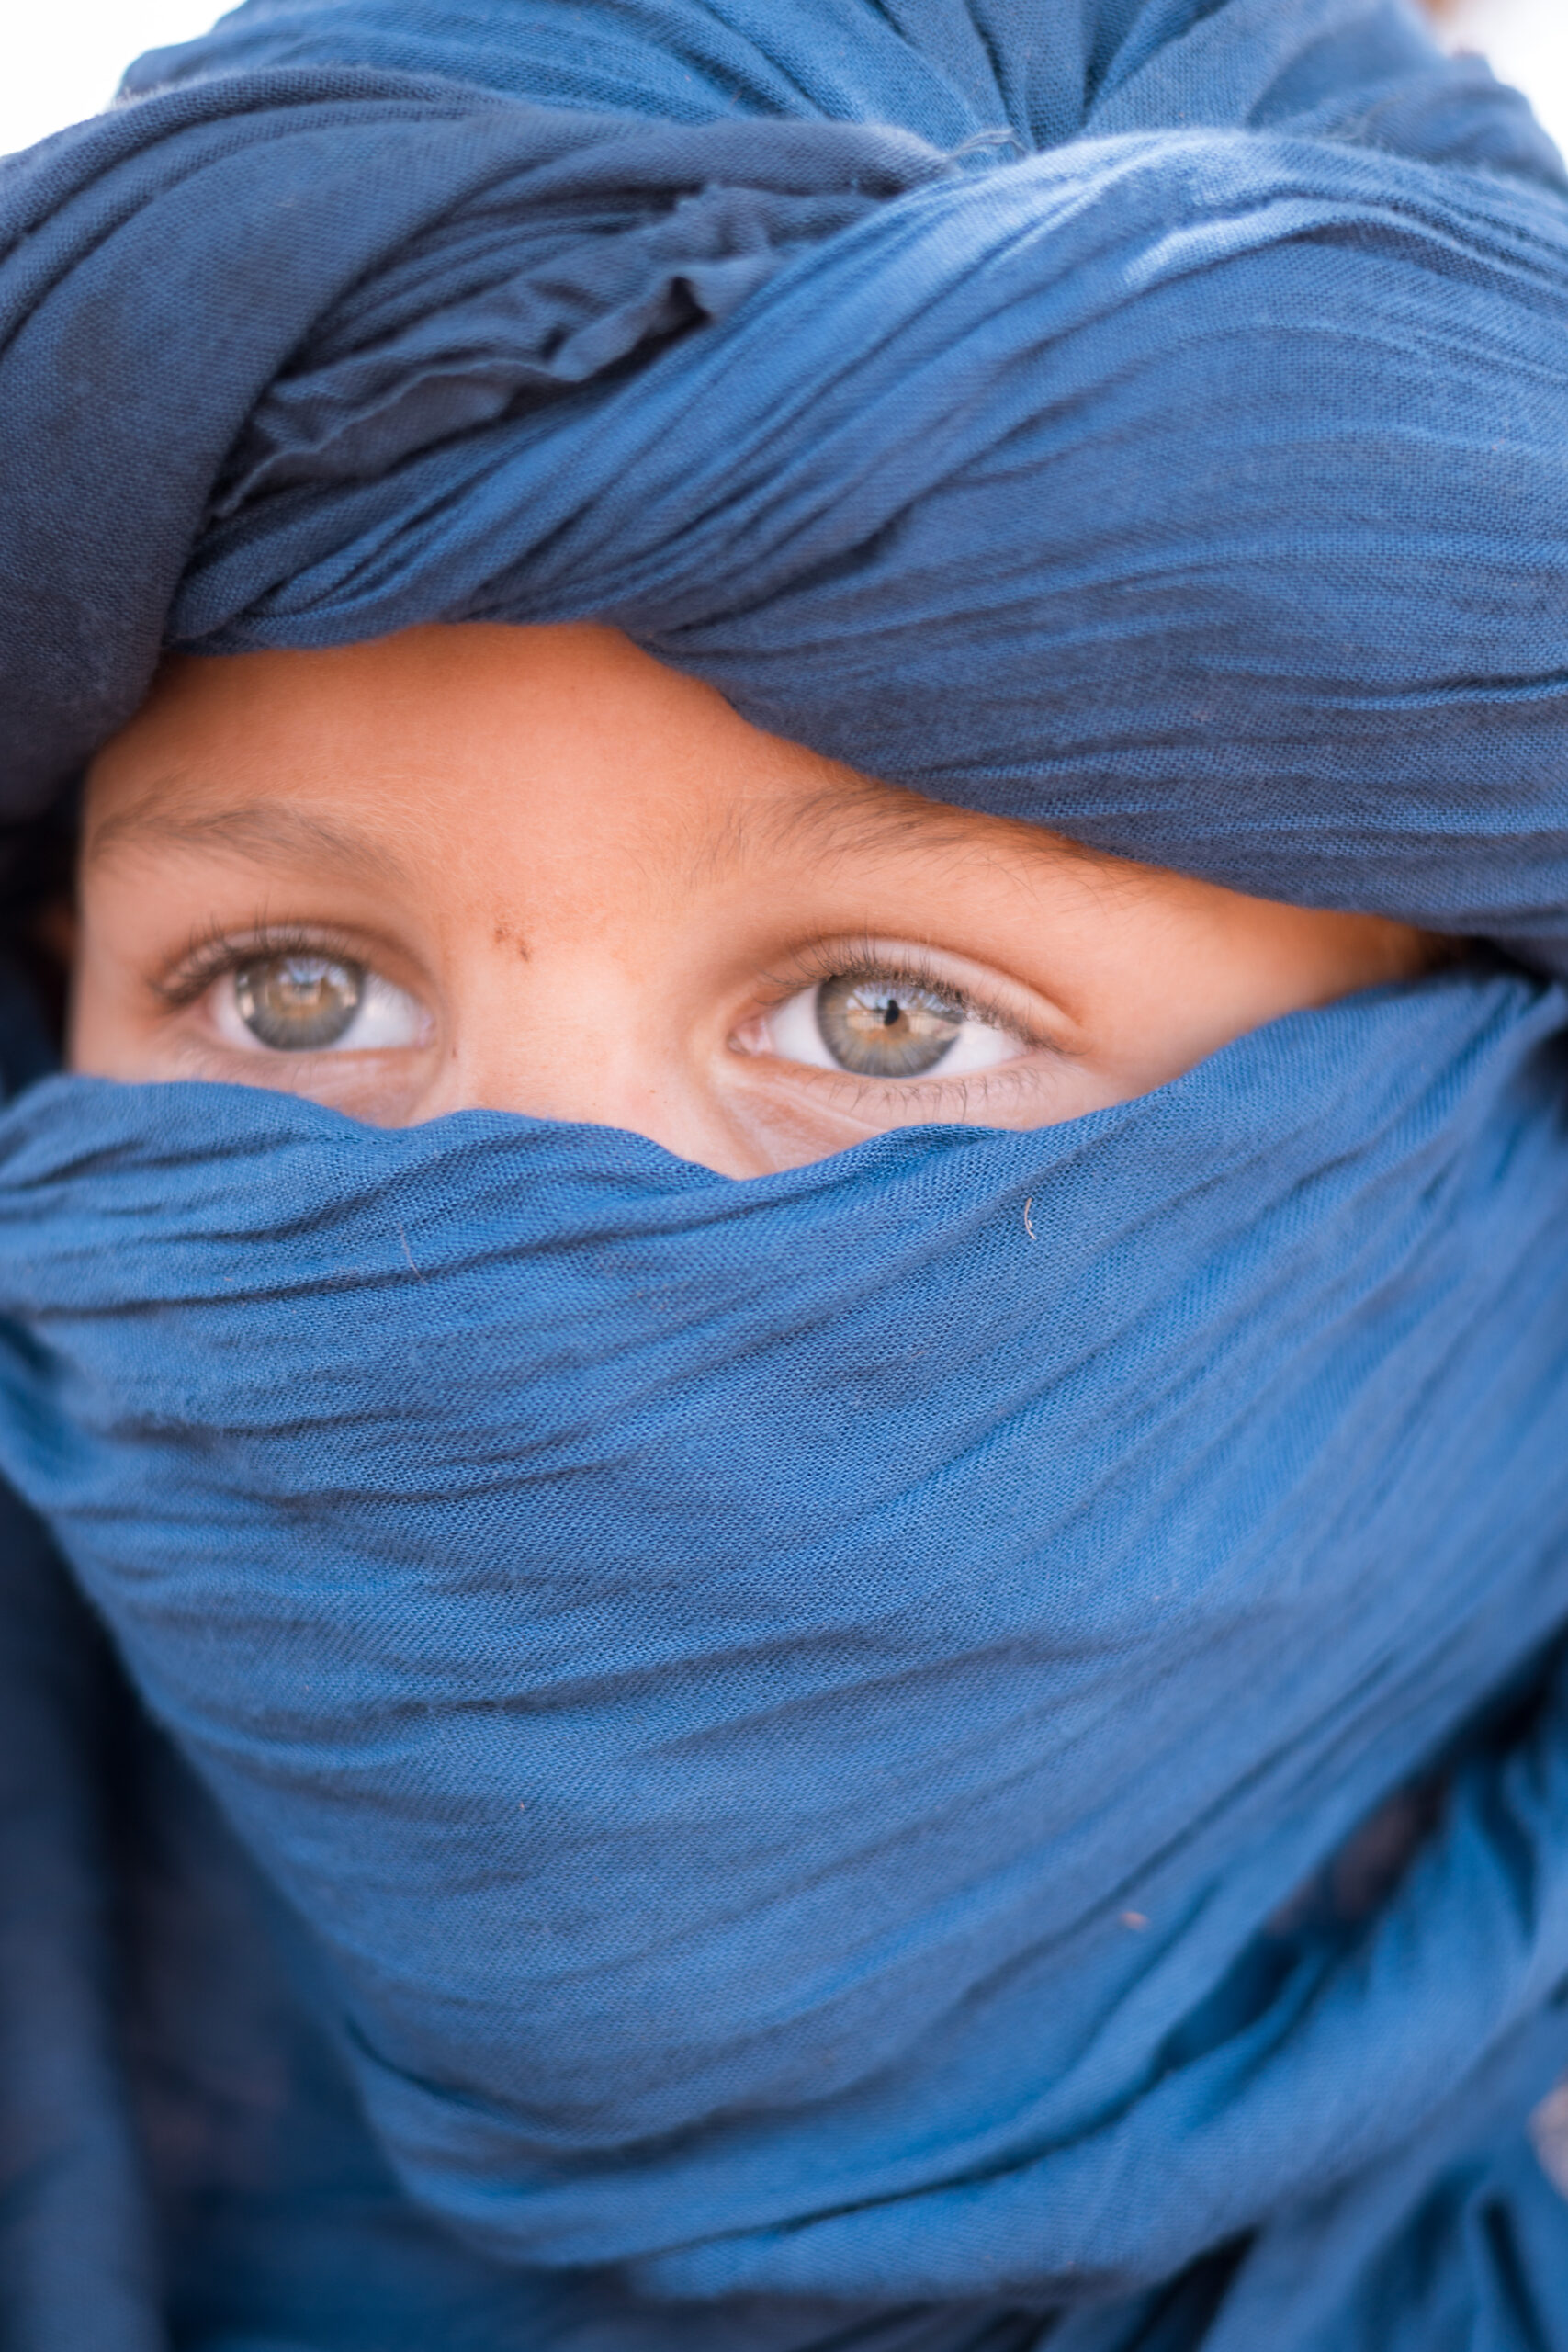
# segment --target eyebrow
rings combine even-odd
[[[390,849],[366,834],[339,827],[287,803],[253,802],[183,814],[149,797],[109,816],[93,829],[85,848],[85,862],[93,864],[129,843],[160,842],[208,850],[254,864],[292,870],[309,864],[405,881],[406,871]]]
[[[976,844],[972,820],[982,811],[929,797],[906,786],[888,786],[868,779],[861,790],[847,794],[832,786],[773,814],[766,822],[769,845],[779,853],[797,850],[821,865],[847,856],[899,849],[970,849]],[[1115,862],[1052,829],[1011,819],[1020,837],[1091,865]]]
[[[955,845],[967,838],[965,813],[894,788],[897,798],[885,786],[869,782],[847,792],[840,784],[830,785],[776,808],[758,810],[740,806],[728,811],[723,842],[709,844],[709,853],[746,855],[755,845],[774,855],[804,857],[814,867],[831,865],[846,856],[873,854],[884,850]]]

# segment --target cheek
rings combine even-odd
[[[182,945],[191,928],[191,901],[186,893],[174,899],[157,871],[110,862],[83,877],[70,971],[66,1050],[68,1067],[86,1074],[128,1079],[160,1076],[166,1012],[144,977],[168,943]]]
[[[156,1045],[156,1033],[130,1019],[124,987],[117,984],[101,947],[84,923],[70,969],[65,1042],[66,1067],[83,1074],[129,1079],[151,1075]]]
[[[1157,1077],[1115,1069],[1103,1059],[1086,1057],[1019,1071],[1014,1086],[1007,1069],[998,1073],[983,1124],[1014,1131],[1062,1124],[1131,1099],[1161,1083],[1172,1071]]]
[[[1292,1010],[1323,1001],[1316,959],[1302,960],[1292,941],[1270,939],[1251,924],[1173,921],[1156,912],[1148,922],[1122,925],[1084,998],[1085,1075],[1097,1074],[1111,1101],[1133,1099],[1179,1077],[1240,1035]]]
[[[429,1072],[411,1057],[366,1055],[350,1057],[234,1057],[217,1068],[209,1056],[193,1052],[186,1066],[165,1068],[159,1075],[238,1084],[303,1098],[371,1126],[401,1127],[429,1115]]]
[[[1344,916],[1236,899],[1215,919],[1165,926],[1134,947],[1119,983],[1108,985],[1097,1031],[1105,1064],[1130,1095],[1167,1082],[1247,1033],[1292,1012],[1322,1008],[1357,991],[1416,977],[1427,961],[1419,933],[1379,919]]]
[[[1066,1123],[1148,1090],[1089,1058],[1035,1052],[937,1091],[857,1084],[839,1077],[821,1084],[804,1070],[797,1076],[779,1062],[734,1056],[736,1065],[721,1081],[723,1110],[732,1132],[742,1139],[755,1164],[730,1171],[750,1173],[809,1163],[898,1127],[934,1125],[969,1125],[1019,1131]]]

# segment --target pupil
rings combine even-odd
[[[276,1050],[299,1052],[321,1049],[339,1042],[357,1016],[367,978],[363,967],[324,956],[299,954],[267,956],[236,968],[233,978],[235,1001],[242,1018],[259,1041]]]
[[[834,1060],[851,1073],[887,1079],[907,1079],[925,1074],[943,1059],[967,1018],[962,1005],[926,985],[913,981],[892,984],[877,976],[846,974],[829,978],[818,990],[816,1009],[819,1032]]]

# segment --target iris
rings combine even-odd
[[[234,1000],[241,1020],[261,1044],[276,1050],[299,1052],[321,1049],[340,1043],[356,1018],[365,994],[366,971],[361,966],[323,955],[276,955],[237,967],[232,976]]]
[[[921,1076],[940,1064],[962,1031],[967,1016],[963,1004],[926,985],[881,974],[837,976],[822,984],[817,993],[816,1012],[818,1030],[834,1060],[843,1069],[860,1075],[897,1079]]]
[[[220,951],[206,989],[214,1025],[226,1045],[252,1053],[382,1052],[423,1045],[430,1035],[430,1018],[425,1005],[367,965],[352,957],[302,942],[264,952],[255,946],[234,953]]]

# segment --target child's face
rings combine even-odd
[[[932,1120],[1031,1128],[1147,1091],[1258,1023],[1419,968],[1428,949],[1420,933],[1382,919],[1302,910],[1085,852],[1031,827],[960,811],[869,780],[742,721],[715,692],[658,664],[607,628],[433,628],[353,649],[175,662],[142,712],[98,758],[90,777],[72,1046],[76,1069],[124,1080],[209,1079],[280,1088],[390,1126],[474,1105],[631,1129],[716,1170],[743,1176],[810,1161],[889,1128]]]

